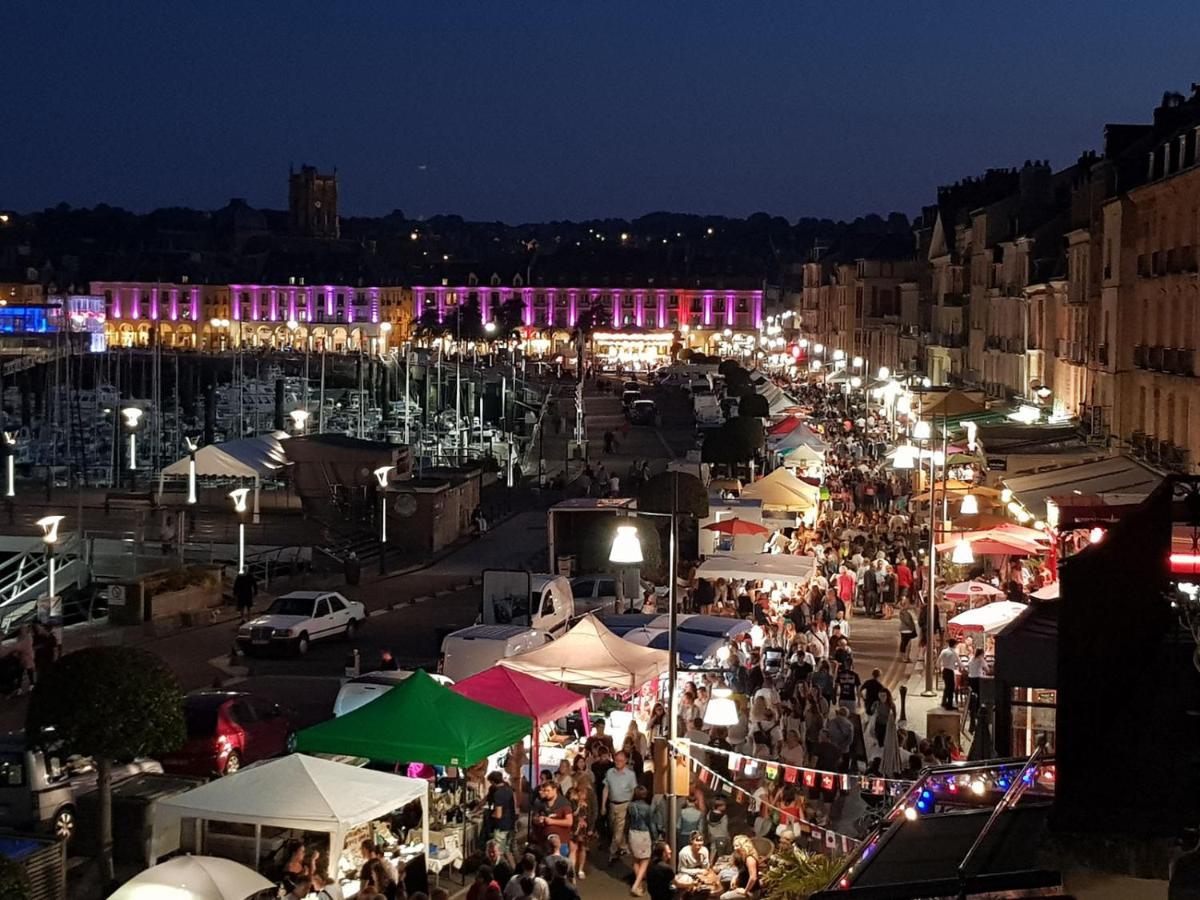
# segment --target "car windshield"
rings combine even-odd
[[[218,713],[218,706],[185,706],[184,714],[187,737],[204,737],[216,734]]]
[[[267,609],[268,614],[296,616],[311,616],[314,602],[311,598],[288,597],[284,596],[276,599]]]

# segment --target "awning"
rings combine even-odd
[[[757,499],[762,501],[764,507],[770,507],[791,511],[807,511],[818,504],[820,493],[819,489],[799,479],[786,468],[781,467],[743,489],[741,495],[742,499]]]
[[[795,583],[806,582],[811,576],[815,568],[815,559],[809,556],[798,556],[787,554],[710,555],[696,570],[697,576],[709,579],[725,578],[762,579]]]
[[[1096,495],[1100,494],[1147,495],[1163,481],[1162,475],[1134,459],[1122,455],[1096,461],[1067,466],[1041,472],[1004,479],[1004,485],[1012,491],[1015,499],[1037,519],[1047,520],[1046,499],[1054,495]]]
[[[246,824],[330,833],[333,847],[341,847],[348,831],[417,800],[427,807],[428,782],[295,753],[246,769],[175,796],[158,800],[155,806],[155,830],[159,831],[182,818]]]
[[[540,725],[563,717],[576,710],[580,710],[586,722],[588,714],[587,698],[560,686],[518,671],[499,666],[494,666],[458,682],[450,688],[455,693],[492,707],[530,718]]]
[[[281,440],[276,433],[257,437],[206,445],[195,451],[197,477],[232,478],[263,478],[272,477],[288,464]],[[189,472],[190,455],[185,456],[164,468],[162,474],[166,476],[185,477]]]
[[[532,732],[531,717],[518,715],[471,700],[438,683],[425,672],[418,670],[390,690],[346,715],[325,721],[298,732],[297,748],[305,752],[349,755],[379,762],[421,762],[433,765],[471,766],[496,750],[509,746]]]
[[[1031,603],[1023,613],[1005,627],[995,638],[995,654],[994,677],[1012,686],[1039,688],[1057,688],[1059,601]]]
[[[669,655],[664,651],[640,647],[625,641],[609,630],[594,615],[588,614],[562,637],[539,648],[501,660],[499,664],[551,682],[633,691],[654,678],[667,673],[669,666]]]

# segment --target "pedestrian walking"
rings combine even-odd
[[[245,622],[251,613],[254,598],[258,590],[257,581],[253,574],[248,570],[238,573],[232,584],[232,592],[241,622]]]

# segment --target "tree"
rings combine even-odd
[[[780,852],[771,857],[770,862],[762,876],[765,900],[807,900],[811,895],[827,888],[840,869],[845,860],[840,857],[812,853],[799,849],[794,849],[790,852]]]
[[[704,462],[728,465],[738,465],[749,461],[763,445],[764,433],[761,422],[755,418],[739,416],[725,422],[719,429],[710,432],[705,438],[702,450],[702,458]]]
[[[734,366],[728,369],[723,374],[725,378],[725,385],[728,393],[739,396],[748,389],[752,389],[749,372],[735,364]]]
[[[112,761],[165,754],[179,748],[185,737],[182,696],[177,680],[160,657],[143,649],[116,646],[85,648],[63,656],[38,683],[27,710],[26,733],[33,742],[61,743],[65,751],[95,758],[97,776],[100,860],[102,875],[107,881],[113,878],[111,797]]]
[[[764,396],[751,389],[741,395],[738,407],[738,415],[742,417],[765,418],[770,416],[769,404]]]
[[[673,501],[677,501],[674,508],[676,512],[697,518],[706,518],[709,513],[708,495],[701,481],[693,475],[684,472],[666,471],[650,478],[641,485],[638,495],[638,509],[650,512],[668,513],[672,511]]]
[[[638,494],[638,509],[649,512],[670,513],[673,508],[678,515],[678,533],[677,558],[693,559],[698,548],[698,520],[709,516],[708,494],[702,482],[694,476],[685,472],[667,471],[652,477],[642,484]],[[660,517],[647,517],[656,527],[660,548],[665,558],[669,552],[670,520]]]

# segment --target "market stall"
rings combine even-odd
[[[719,664],[718,651],[727,645],[726,640],[716,636],[684,631],[677,628],[675,645],[680,665],[686,668],[703,668],[714,667]],[[643,627],[629,630],[622,635],[623,639],[639,646],[666,650],[669,644],[670,632],[667,627],[655,628]]]
[[[743,488],[741,495],[743,499],[761,499],[764,508],[792,512],[815,514],[820,499],[820,489],[798,478],[787,467],[780,467],[761,479]]]
[[[501,660],[499,665],[551,682],[628,691],[634,690],[668,671],[670,660],[666,651],[637,646],[621,639],[606,627],[593,615],[588,614],[562,637],[546,645],[516,656]]]
[[[519,715],[475,701],[440,684],[425,672],[419,670],[378,698],[347,714],[302,730],[297,736],[297,749],[303,752],[341,754],[389,763],[424,763],[430,765],[466,767],[530,734],[533,724],[529,715]]]
[[[708,557],[696,570],[697,577],[712,579],[716,578],[763,580],[792,583],[804,583],[810,579],[815,568],[815,558],[808,556],[799,556],[787,554],[764,554],[728,554]]]
[[[424,855],[428,846],[428,782],[298,754],[293,754],[240,771],[157,803],[151,845],[157,847],[159,834],[179,830],[182,820],[196,820],[196,849],[252,864],[258,871],[287,835],[317,834],[328,837],[329,859],[338,867],[330,874],[351,874],[355,868],[345,853],[349,845],[356,849],[352,834],[374,837],[373,824],[415,802],[421,805],[421,840],[402,842],[397,849],[401,862]],[[240,831],[216,831],[213,824],[250,826]]]
[[[948,627],[952,635],[970,632],[981,633],[990,637],[999,633],[1010,622],[1017,618],[1026,608],[1026,604],[1005,600],[1001,600],[963,612],[949,620]]]

